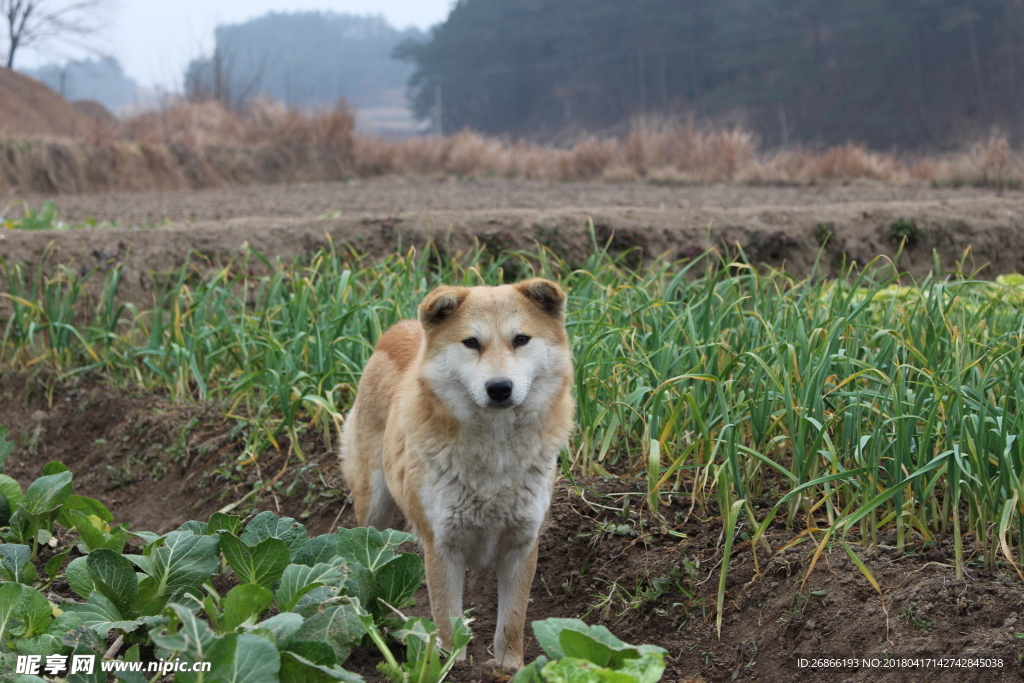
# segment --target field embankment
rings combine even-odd
[[[952,271],[961,261],[963,270],[989,280],[1000,274],[1024,271],[1024,197],[1008,196],[907,202],[821,204],[798,206],[701,207],[686,209],[626,207],[444,211],[382,212],[300,218],[246,218],[173,224],[155,229],[96,229],[28,231],[11,230],[0,233],[0,257],[29,271],[70,262],[80,269],[122,267],[120,297],[138,305],[150,305],[166,274],[179,269],[191,252],[212,268],[232,260],[245,245],[268,258],[293,259],[330,244],[347,245],[353,252],[379,258],[433,241],[447,255],[474,250],[477,245],[490,254],[542,245],[573,264],[585,261],[597,245],[608,245],[613,255],[628,252],[627,262],[637,264],[659,258],[688,259],[714,248],[724,255],[781,267],[799,278],[808,275],[817,263],[824,274],[836,274],[845,262],[864,265],[881,256],[894,262],[899,270],[921,278],[938,264]]]

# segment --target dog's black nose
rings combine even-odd
[[[496,380],[487,383],[485,388],[490,399],[496,402],[504,402],[510,398],[513,390],[513,382],[510,380]]]

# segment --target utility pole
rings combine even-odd
[[[666,73],[666,56],[664,48],[659,49],[660,83],[660,101],[661,109],[664,114],[668,109],[668,95]]]
[[[443,129],[442,114],[443,110],[442,105],[442,94],[441,81],[440,77],[435,77],[434,83],[435,105],[434,121],[435,133],[438,137],[443,136]]]
[[[787,149],[789,145],[789,141],[788,126],[785,111],[784,104],[779,103],[778,108],[778,112],[780,124],[782,143],[783,149]]]

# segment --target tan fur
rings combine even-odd
[[[422,540],[432,613],[446,644],[451,640],[449,617],[462,615],[462,591],[466,568],[494,567],[499,582],[499,611],[494,654],[499,663],[512,669],[521,666],[526,611],[537,558],[537,536],[550,502],[559,451],[565,446],[573,425],[572,366],[565,326],[565,295],[555,283],[534,278],[512,286],[463,288],[438,287],[425,298],[419,309],[419,321],[404,321],[389,329],[378,342],[361,379],[355,404],[346,421],[341,448],[343,473],[351,489],[359,524],[382,528],[393,524],[399,510]],[[508,376],[512,394],[507,400],[491,390]],[[481,340],[478,350],[464,344],[468,338]]]

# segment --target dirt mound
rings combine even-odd
[[[731,209],[766,206],[783,208],[856,203],[877,205],[892,202],[937,202],[973,199],[1024,198],[1024,192],[971,187],[950,188],[918,184],[896,186],[877,182],[823,183],[808,187],[764,185],[748,187],[724,184],[679,186],[595,181],[569,183],[518,179],[419,179],[395,177],[360,180],[184,190],[51,195],[19,193],[34,209],[52,199],[64,221],[74,225],[93,219],[123,227],[154,226],[164,223],[215,221],[247,217],[280,218],[308,218],[326,214],[377,213],[400,216],[407,212],[492,210],[496,209],[635,208],[678,210],[709,208]],[[17,207],[5,217],[20,218]]]
[[[0,136],[14,136],[76,138],[92,135],[96,127],[96,117],[74,106],[43,83],[12,70],[0,67]]]
[[[970,546],[966,580],[956,580],[950,542],[945,537],[901,553],[884,533],[878,555],[857,549],[857,554],[881,585],[880,597],[841,548],[824,554],[805,582],[816,545],[811,542],[785,547],[795,534],[776,523],[767,534],[774,553],[758,550],[758,574],[749,540],[738,542],[731,557],[721,640],[715,630],[716,592],[722,557],[718,511],[691,509],[688,496],[670,496],[656,518],[643,505],[643,484],[625,474],[619,479],[560,482],[542,539],[528,618],[577,617],[605,625],[627,642],[657,644],[669,650],[665,682],[696,675],[707,681],[753,680],[768,681],[1021,681],[1024,644],[1018,634],[1024,617],[1024,587],[1012,576],[986,571]],[[84,377],[59,385],[42,376],[0,375],[0,423],[11,428],[15,449],[6,470],[24,486],[34,479],[47,461],[58,458],[74,468],[76,492],[99,498],[134,529],[164,532],[234,502],[236,515],[266,509],[301,520],[313,535],[355,523],[338,474],[337,460],[324,445],[304,444],[306,462],[271,450],[244,467],[238,464],[236,437],[219,404],[181,407],[159,396],[117,391]],[[471,584],[464,603],[475,611],[469,660],[455,668],[451,681],[504,682],[485,664],[496,619],[494,576],[483,574]],[[384,680],[374,669],[380,659],[363,653],[345,664],[374,683]],[[429,604],[424,586],[410,615],[429,615]],[[534,638],[528,637],[527,659],[542,654]]]
[[[108,126],[116,126],[118,122],[117,117],[112,114],[102,103],[91,99],[80,99],[71,102],[72,106],[95,121]]]

